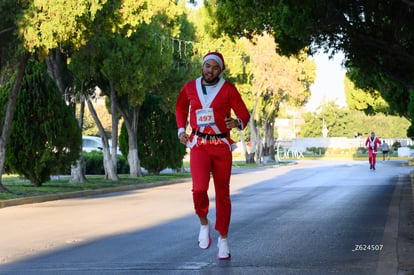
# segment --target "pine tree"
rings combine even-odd
[[[23,79],[21,89],[18,96],[12,129],[9,141],[7,145],[6,156],[5,160],[7,168],[12,172],[22,175],[29,180],[36,186],[40,186],[50,179],[50,175],[64,171],[69,171],[70,166],[79,156],[81,145],[81,133],[77,124],[76,120],[72,115],[69,108],[65,103],[55,84],[52,79],[47,75],[46,64],[30,61],[26,69],[26,73]]]
[[[179,141],[177,135],[177,131],[175,119],[175,114],[169,111],[163,111],[160,107],[161,98],[153,95],[147,94],[144,102],[141,108],[139,116],[138,146],[139,158],[143,167],[147,169],[149,173],[158,175],[163,169],[168,168],[177,169],[182,166],[182,160],[185,154],[185,147]],[[124,155],[128,151],[128,134],[123,124],[122,126],[120,140],[120,148]]]

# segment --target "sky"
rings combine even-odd
[[[326,101],[334,101],[341,107],[346,106],[346,102],[344,90],[344,78],[346,70],[340,65],[343,59],[343,54],[338,54],[333,57],[333,59],[329,59],[328,55],[321,52],[311,58],[315,60],[316,66],[316,78],[314,84],[310,87],[311,91],[311,97],[309,101],[306,105],[306,111],[315,111],[316,108],[321,105],[325,97]]]

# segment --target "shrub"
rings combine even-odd
[[[51,175],[67,170],[79,157],[81,142],[81,133],[76,119],[62,97],[56,85],[49,76],[45,64],[29,60],[17,99],[11,131],[7,146],[5,161],[8,170],[23,176],[36,186],[40,186],[45,182],[49,180]],[[4,99],[8,94],[9,86],[0,87],[0,96]]]
[[[83,152],[83,157],[85,164],[85,174],[90,175],[104,175],[105,171],[104,172],[103,159],[103,152],[94,151],[92,152]],[[129,173],[129,165],[127,160],[122,156],[118,156],[117,159],[117,173],[120,174],[125,174]]]
[[[137,134],[138,154],[142,167],[146,168],[150,174],[158,174],[165,168],[177,169],[181,167],[183,158],[186,152],[186,147],[182,145],[177,137],[177,131],[174,113],[167,111],[163,111],[160,106],[161,98],[156,96],[147,94],[144,102],[140,110],[139,119],[139,130]],[[128,151],[128,133],[125,124],[122,124],[120,138],[120,149],[125,156]]]

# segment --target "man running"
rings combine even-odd
[[[370,165],[370,169],[376,170],[375,169],[376,160],[377,150],[377,146],[381,144],[381,142],[378,137],[375,136],[375,132],[371,132],[371,136],[367,138],[366,143],[365,141],[365,146],[368,146],[369,160]]]
[[[225,66],[223,56],[217,52],[210,52],[203,57],[202,76],[185,84],[182,89],[177,99],[176,106],[176,120],[180,142],[190,148],[190,167],[192,178],[192,189],[195,212],[201,222],[198,240],[199,248],[208,249],[211,244],[211,222],[207,217],[209,206],[208,192],[211,172],[214,182],[215,191],[216,219],[215,228],[219,233],[217,259],[222,260],[227,260],[231,257],[227,239],[231,213],[230,188],[230,179],[232,163],[232,151],[236,146],[229,136],[232,128],[243,130],[248,123],[250,115],[236,87],[221,76]],[[187,134],[185,130],[187,125],[188,113],[190,118],[191,133]],[[236,118],[231,117],[231,110],[235,112]]]

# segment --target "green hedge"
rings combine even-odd
[[[83,157],[85,164],[85,170],[86,168],[85,174],[88,175],[104,175],[103,156],[102,152],[99,152],[95,151],[93,152],[83,152]],[[129,166],[128,162],[126,158],[122,156],[118,156],[117,167],[117,173],[120,174],[125,174],[129,173]]]

